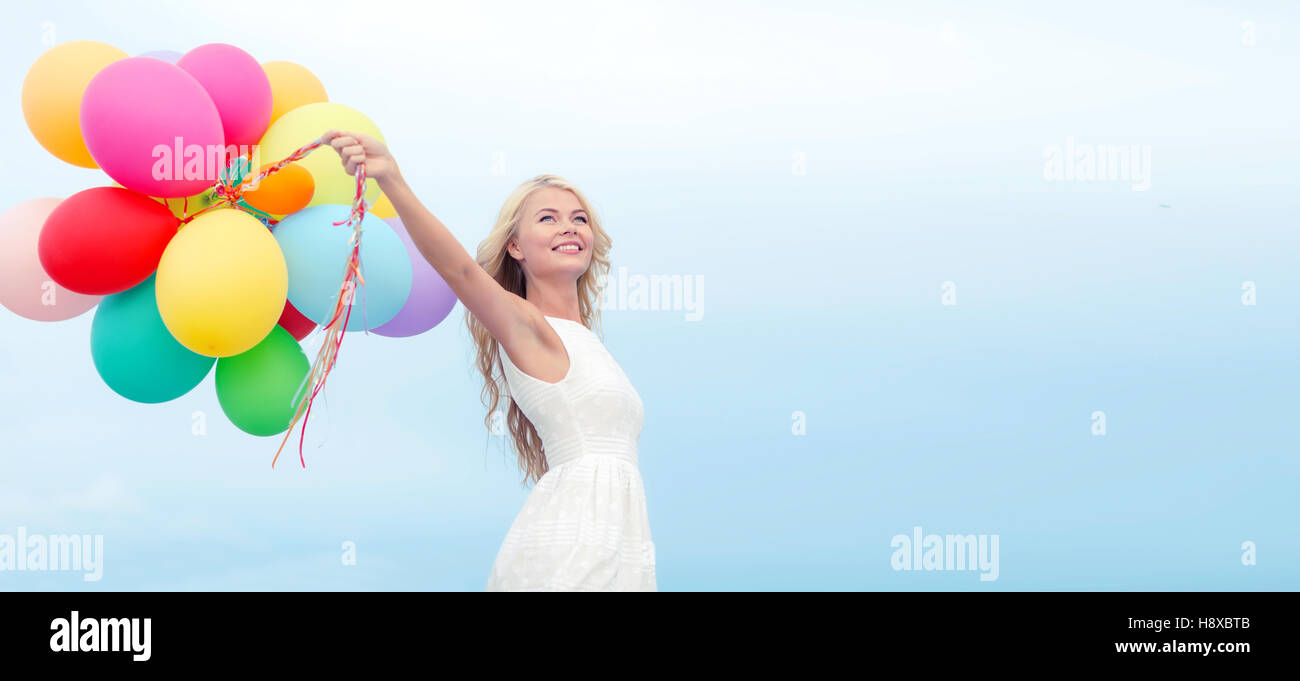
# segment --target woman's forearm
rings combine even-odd
[[[477,262],[452,234],[449,229],[422,204],[399,173],[379,179],[378,184],[393,206],[415,245],[424,257],[453,289],[459,291],[459,284],[465,280],[470,267],[478,267]]]

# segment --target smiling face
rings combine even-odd
[[[545,187],[532,193],[523,203],[516,237],[508,245],[508,253],[520,262],[526,272],[534,279],[558,279],[577,280],[590,266],[593,236],[587,212],[573,192],[553,187]]]

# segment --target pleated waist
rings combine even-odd
[[[554,443],[547,444],[545,453],[549,467],[556,467],[584,456],[606,456],[638,465],[639,460],[636,442],[621,438],[598,437],[578,434]]]

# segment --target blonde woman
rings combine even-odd
[[[577,188],[555,175],[540,175],[521,185],[508,196],[488,237],[479,246],[476,260],[419,200],[405,182],[391,153],[382,142],[358,133],[330,131],[323,137],[337,152],[350,176],[361,162],[391,202],[417,247],[466,307],[466,321],[477,348],[477,364],[485,379],[482,395],[488,426],[500,401],[503,378],[510,402],[507,421],[524,480],[536,483],[500,547],[487,582],[487,591],[657,591],[655,562],[637,446],[645,415],[640,397],[591,326],[598,321],[598,281],[608,272],[611,241],[586,198]]]

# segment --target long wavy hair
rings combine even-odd
[[[523,204],[533,192],[548,187],[572,191],[587,214],[592,233],[591,262],[588,268],[576,281],[580,316],[584,324],[599,334],[600,320],[599,301],[610,266],[608,255],[612,242],[587,198],[571,183],[556,175],[541,174],[523,183],[507,197],[489,234],[478,246],[476,259],[479,265],[505,289],[522,297],[527,298],[526,277],[520,263],[507,252],[507,245],[518,233]],[[498,343],[483,324],[466,308],[465,321],[477,349],[476,363],[485,380],[480,399],[488,410],[483,422],[490,431],[494,429],[493,419],[502,398],[505,376]],[[521,484],[538,481],[549,469],[539,433],[510,396],[506,420],[517,457],[517,463],[524,476]]]

